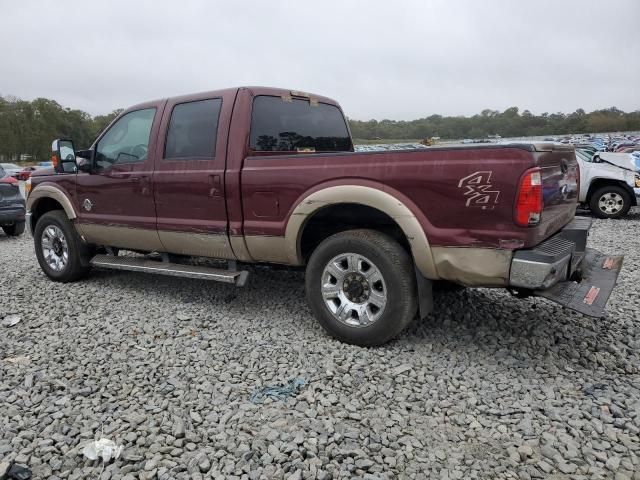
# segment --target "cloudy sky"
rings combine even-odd
[[[338,99],[349,116],[358,119],[414,119],[436,113],[447,115],[470,115],[487,108],[502,110],[514,105],[537,113],[596,109],[616,106],[626,111],[640,109],[640,1],[636,0],[516,0],[409,0],[224,1],[202,0],[158,1],[110,0],[30,1],[0,0],[0,94],[29,99],[47,96],[66,106],[99,114],[154,98],[239,85],[266,85],[309,91]]]

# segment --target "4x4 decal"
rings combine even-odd
[[[465,207],[479,207],[485,210],[493,209],[498,202],[500,191],[494,190],[491,181],[492,171],[478,171],[467,176],[461,179],[458,184],[458,188],[463,188],[463,195],[467,198]]]

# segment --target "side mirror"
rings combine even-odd
[[[56,172],[59,173],[74,173],[77,171],[76,162],[76,156],[72,140],[57,139],[52,142],[52,154],[51,159]]]

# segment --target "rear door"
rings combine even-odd
[[[153,156],[164,101],[137,106],[118,118],[99,138],[94,146],[94,170],[90,173],[78,172],[76,179],[76,210],[78,214],[78,226],[89,243],[150,251],[160,250],[161,246],[156,230],[156,216],[153,193],[152,177],[154,165]]]
[[[228,225],[225,198],[224,177],[228,128],[222,127],[229,124],[235,93],[222,92],[218,95],[208,94],[171,99],[167,104],[161,126],[161,140],[157,145],[154,184],[158,234],[165,251],[177,254],[230,259],[235,258],[231,249],[228,236]]]

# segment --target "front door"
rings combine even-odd
[[[227,131],[222,125],[228,125],[233,105],[233,97],[230,93],[217,96],[202,94],[169,100],[165,108],[156,153],[156,160],[153,178],[158,234],[165,251],[176,254],[226,259],[234,259],[228,236],[224,183]]]
[[[156,229],[156,216],[153,192],[153,173],[154,163],[152,154],[155,150],[156,139],[164,102],[147,104],[125,113],[99,138],[94,146],[94,167],[91,173],[78,172],[76,192],[79,230],[89,243],[148,251],[161,251],[162,247]]]

